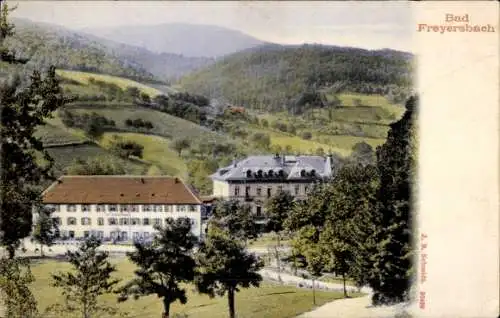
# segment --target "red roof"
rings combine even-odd
[[[202,202],[198,196],[181,180],[173,177],[153,176],[63,176],[46,189],[43,194],[43,202],[47,204],[102,204],[106,203],[111,204],[201,204]]]

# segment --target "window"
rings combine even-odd
[[[110,212],[116,212],[117,210],[117,206],[115,205],[108,205],[108,208]]]
[[[246,186],[245,191],[245,195],[248,196],[250,195],[250,190],[251,190],[250,186]]]
[[[51,219],[53,220],[53,222],[58,225],[62,225],[62,222],[60,217],[55,217]]]
[[[134,205],[130,205],[129,207],[131,212],[138,212],[139,208],[138,210],[138,206]]]
[[[104,232],[102,231],[97,231],[96,233],[96,237],[99,239],[103,239],[104,237]]]
[[[75,232],[73,231],[69,231],[68,234],[69,238],[73,239],[75,236]]]
[[[195,208],[198,206],[194,205],[190,205],[188,206],[189,208],[189,212],[196,212],[197,209]]]
[[[90,205],[88,205],[84,204],[86,205],[81,205],[81,208],[83,212],[90,212],[91,210]]]
[[[96,207],[96,212],[105,212],[106,210],[106,206],[102,204],[98,204]]]
[[[70,212],[76,212],[76,205],[72,204],[71,205],[67,205],[67,211]]]
[[[272,193],[272,190],[269,186],[267,189],[267,197],[271,197]]]
[[[155,218],[154,221],[154,225],[161,226],[161,219],[159,218]]]
[[[89,231],[84,231],[84,237],[87,238],[90,236],[90,235]]]
[[[119,220],[119,224],[122,225],[129,225],[129,219],[127,218],[120,218]]]
[[[283,186],[278,186],[278,192],[282,192],[283,190]]]
[[[132,218],[131,221],[131,225],[140,225],[140,219],[138,218]]]
[[[246,173],[247,178],[251,178],[252,176],[252,171],[251,170],[247,170]]]
[[[150,221],[149,218],[144,218],[143,221],[143,225],[150,225]]]
[[[128,205],[120,205],[120,212],[128,212]]]
[[[262,191],[261,187],[257,187],[256,192],[257,196],[261,196],[262,195]]]
[[[108,225],[117,225],[117,219],[115,218],[108,218]]]
[[[76,225],[77,221],[76,218],[72,217],[68,217],[67,220],[67,225]]]
[[[165,205],[164,208],[164,212],[172,212],[173,210],[171,205]]]
[[[304,192],[307,193],[308,193],[309,188],[306,184],[306,186],[304,186]]]
[[[81,217],[81,224],[84,225],[91,225],[91,219],[87,217],[83,217],[82,219]]]
[[[104,218],[100,217],[97,219],[97,222],[99,226],[103,226],[104,224]]]
[[[162,212],[163,208],[163,206],[161,205],[153,205],[153,211],[156,212]]]
[[[60,212],[60,205],[46,205],[45,207],[53,212]]]
[[[301,170],[300,175],[302,176],[300,177],[305,177],[306,175],[306,171],[305,170]]]
[[[295,185],[294,188],[294,195],[299,195],[300,190],[300,186],[299,185]]]
[[[177,205],[176,207],[176,211],[179,212],[186,212],[186,206],[184,205]]]
[[[146,239],[150,238],[149,237],[149,233],[148,232],[144,232],[143,234],[143,238]]]
[[[257,206],[256,209],[256,216],[260,217],[262,214],[262,210],[261,206]]]
[[[140,238],[140,233],[138,232],[133,232],[133,239],[136,240]]]
[[[142,211],[144,212],[148,212],[151,211],[151,206],[149,205],[143,205]]]
[[[240,190],[239,186],[236,186],[234,189],[234,196],[239,196],[240,194]]]

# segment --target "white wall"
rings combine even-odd
[[[164,225],[165,219],[170,217],[175,218],[186,217],[192,220],[192,233],[200,237],[201,231],[201,205],[195,205],[195,210],[191,213],[187,206],[184,211],[177,212],[177,206],[173,205],[168,206],[171,212],[165,212],[165,206],[162,206],[162,212],[144,211],[143,205],[136,205],[137,212],[126,211],[120,212],[119,205],[117,205],[117,211],[111,213],[107,204],[105,212],[97,212],[96,205],[89,205],[91,211],[82,211],[82,205],[76,205],[76,212],[68,211],[68,205],[62,205],[47,205],[56,209],[51,216],[60,218],[62,223],[58,226],[61,234],[65,234],[65,232],[74,231],[75,237],[84,237],[84,231],[103,231],[104,237],[110,237],[112,232],[118,231],[127,233],[129,239],[133,237],[135,231],[142,234],[146,232],[150,235],[154,232],[154,219],[158,218],[162,219],[160,225]],[[91,219],[91,225],[82,225],[81,219],[85,217]],[[131,225],[130,218],[140,218],[140,225]],[[120,218],[125,218],[129,219],[129,225],[119,225]],[[76,218],[76,225],[68,225],[67,218],[72,217]],[[113,217],[117,219],[117,225],[109,225],[108,219]],[[143,225],[143,218],[149,218],[150,225]],[[104,218],[104,225],[98,225],[98,218]],[[37,216],[34,212],[34,219],[36,220]]]

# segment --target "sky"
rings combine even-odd
[[[11,16],[42,22],[57,24],[73,29],[120,26],[125,25],[151,25],[169,23],[184,23],[216,25],[237,30],[262,40],[282,44],[293,44],[312,43],[358,47],[372,49],[388,48],[413,52],[412,39],[414,25],[410,1],[399,1],[361,2],[354,1],[304,2],[297,1],[283,2],[241,2],[161,1],[9,1],[10,5],[18,3],[18,7]]]

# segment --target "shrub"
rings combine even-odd
[[[312,139],[312,133],[308,131],[306,131],[302,133],[301,136],[302,139],[308,140]]]

